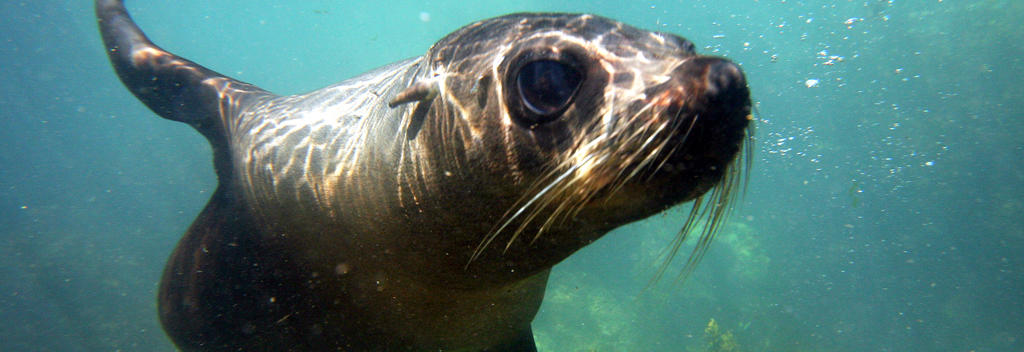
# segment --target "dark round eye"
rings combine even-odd
[[[554,60],[539,60],[525,64],[520,70],[516,79],[522,102],[529,111],[537,115],[534,122],[542,122],[555,115],[562,112],[571,102],[583,79],[582,73],[570,66]]]

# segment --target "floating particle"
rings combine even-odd
[[[862,18],[856,17],[852,17],[844,21],[844,24],[849,27],[856,23],[865,20]]]

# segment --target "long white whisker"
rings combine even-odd
[[[669,153],[665,153],[663,158],[659,164],[654,168],[655,171],[663,167],[664,165],[670,158],[678,149],[680,147],[685,144],[695,125],[700,116],[699,114],[695,114],[691,119],[690,123],[686,131],[678,143],[675,144],[672,149]],[[676,118],[678,120],[678,114]]]
[[[479,257],[495,238],[527,209],[569,176],[573,174],[578,169],[588,161],[592,159],[595,155],[588,155],[583,162],[574,165],[560,175],[554,180],[535,194],[532,198],[527,201],[514,213],[510,216],[495,230],[490,233],[478,246],[472,255],[469,261],[470,263]]]

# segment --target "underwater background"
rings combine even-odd
[[[156,44],[217,71],[280,94],[300,93],[323,87],[381,65],[421,54],[446,33],[477,20],[516,11],[594,12],[643,28],[677,33],[695,42],[703,53],[727,56],[744,67],[757,107],[754,164],[748,190],[697,270],[683,283],[677,277],[682,259],[659,282],[649,285],[688,209],[688,204],[619,229],[555,267],[545,301],[533,327],[540,351],[1024,351],[1024,77],[1023,2],[1018,0],[824,1],[765,0],[613,1],[217,1],[129,1],[130,13]],[[0,2],[0,351],[173,351],[156,318],[155,290],[167,256],[216,186],[207,142],[188,126],[156,117],[122,87],[106,60],[89,1],[40,0]]]

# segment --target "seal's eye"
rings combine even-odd
[[[545,122],[562,112],[571,102],[583,79],[582,73],[567,64],[552,60],[539,60],[525,64],[520,70],[516,79],[522,102],[535,116],[527,117],[535,123]]]

